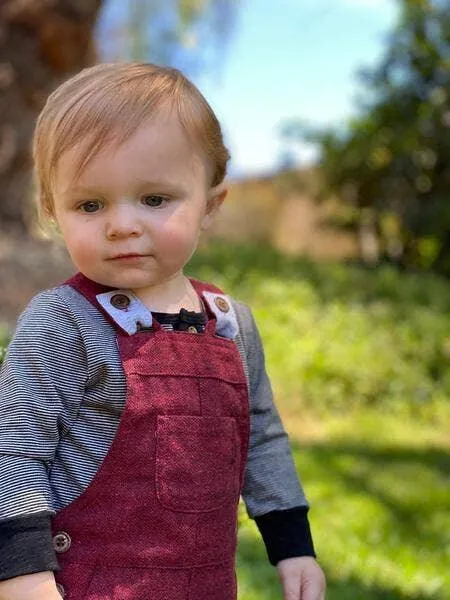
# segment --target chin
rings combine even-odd
[[[142,283],[142,279],[138,281],[138,278],[129,277],[111,276],[109,277],[101,274],[91,273],[84,271],[82,271],[85,276],[95,282],[101,285],[116,289],[131,289],[135,287],[139,287],[145,285],[152,285]]]

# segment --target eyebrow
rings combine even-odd
[[[132,185],[136,188],[141,188],[148,187],[157,188],[161,187],[170,189],[172,191],[182,191],[182,182],[173,182],[162,180],[146,180],[136,179]],[[77,185],[73,187],[70,186],[62,192],[65,195],[82,193],[83,194],[97,194],[102,192],[101,187],[95,188],[97,187],[89,186]]]
[[[76,193],[90,194],[94,193],[92,194],[98,193],[99,190],[91,187],[78,186],[74,186],[74,187],[69,186],[64,190],[62,192],[63,195],[68,195]]]
[[[172,189],[180,189],[182,186],[182,181],[177,181],[173,182],[164,180],[163,179],[159,180],[145,180],[137,179],[135,182],[136,187],[164,187]]]

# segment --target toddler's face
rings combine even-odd
[[[128,141],[116,148],[105,148],[91,160],[79,176],[75,177],[74,158],[78,155],[79,147],[75,147],[63,155],[58,164],[54,189],[54,213],[71,257],[78,270],[94,281],[113,287],[129,289],[141,294],[151,291],[152,286],[161,285],[179,276],[196,248],[200,231],[223,199],[223,195],[209,188],[205,162],[189,141],[175,115],[158,115],[155,119],[144,124]]]

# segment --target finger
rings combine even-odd
[[[301,600],[301,593],[299,588],[298,587],[286,586],[283,585],[283,596],[284,600]]]
[[[281,581],[283,592],[283,600],[301,600],[301,586],[298,578],[282,578]]]
[[[305,582],[305,584],[302,588],[300,598],[300,600],[325,600],[325,586],[320,583],[315,583]]]

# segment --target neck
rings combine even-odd
[[[146,305],[149,310],[153,312],[174,313],[178,313],[182,307],[187,310],[198,312],[202,310],[201,302],[197,294],[189,280],[183,273],[179,273],[171,279],[159,284],[154,285],[150,288],[132,289],[133,293]]]

